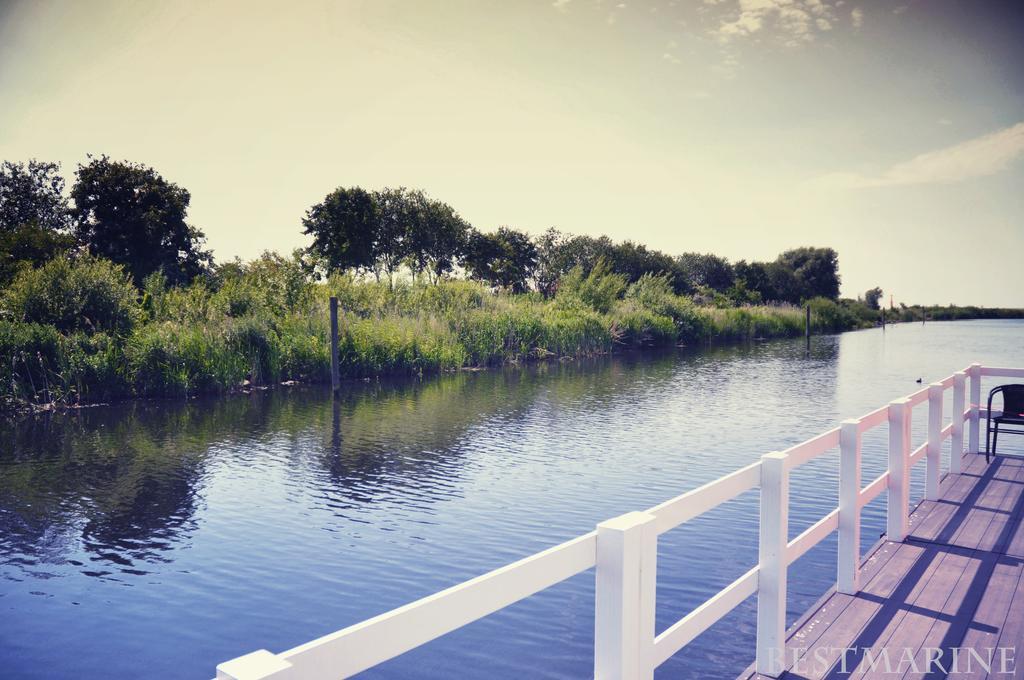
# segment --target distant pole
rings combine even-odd
[[[338,359],[338,345],[339,341],[338,328],[338,302],[337,298],[332,296],[330,299],[330,316],[331,338],[331,372],[332,392],[336,396],[340,388],[340,383]]]
[[[811,308],[808,304],[805,311],[805,335],[807,344],[809,349],[810,342],[811,332]]]

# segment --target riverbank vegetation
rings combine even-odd
[[[342,374],[353,379],[392,373],[416,374],[548,359],[565,359],[629,348],[700,344],[802,335],[805,305],[810,308],[814,332],[836,332],[879,322],[881,290],[869,291],[863,300],[839,300],[838,254],[826,247],[789,250],[771,262],[731,262],[710,254],[668,255],[631,242],[564,234],[552,229],[535,238],[506,226],[491,232],[477,232],[450,207],[418,191],[338,189],[310,208],[301,222],[312,244],[287,256],[269,252],[254,260],[217,262],[203,248],[203,233],[186,222],[190,194],[148,167],[101,158],[80,166],[68,199],[57,165],[4,163],[0,173],[0,397],[3,408],[86,403],[135,396],[184,396],[295,381],[326,381],[330,373],[328,298],[336,295],[343,313],[339,353]],[[969,308],[901,308],[888,311],[902,320],[1019,315],[1016,311]]]

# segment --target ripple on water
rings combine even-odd
[[[600,520],[653,505],[745,465],[767,451],[784,449],[913,390],[916,377],[933,380],[974,361],[1023,366],[1020,322],[915,325],[814,339],[809,354],[801,342],[771,342],[745,347],[443,376],[435,380],[352,385],[337,404],[322,389],[298,389],[221,399],[130,404],[26,424],[0,433],[14,448],[0,452],[0,666],[14,678],[135,678],[142,669],[159,678],[208,678],[217,662],[264,647],[278,652],[589,531]],[[592,657],[593,573],[589,571],[370,671],[367,677],[587,678]],[[758,492],[751,491],[660,537],[657,627],[662,630],[755,565]],[[658,678],[733,677],[751,661],[755,607],[751,598],[661,668]],[[793,472],[791,535],[797,534],[835,507],[838,461],[834,452]],[[835,543],[829,538],[791,568],[790,619],[796,616],[832,583]],[[884,471],[887,440],[884,426],[864,439],[864,482]],[[863,536],[868,546],[884,527],[884,498],[865,507]],[[923,436],[924,411],[914,415],[915,436]]]

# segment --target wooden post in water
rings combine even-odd
[[[331,358],[331,372],[332,394],[337,395],[340,388],[339,362],[338,351],[339,340],[338,329],[338,301],[336,297],[330,296],[330,303]]]
[[[885,330],[886,324],[885,313],[884,306],[881,310],[881,326],[883,331]]]
[[[811,306],[807,304],[805,312],[805,336],[808,350],[810,348],[811,328]]]

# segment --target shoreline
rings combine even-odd
[[[414,372],[387,370],[364,376],[345,375],[341,380],[342,386],[391,380],[430,379],[436,377],[461,373],[486,372],[514,368],[521,369],[546,364],[561,364],[634,354],[644,356],[654,354],[731,347],[784,340],[797,340],[801,335],[784,334],[780,335],[710,341],[701,345],[682,343],[671,345],[617,345],[606,351],[596,351],[559,356],[552,353],[541,356],[529,354],[520,359],[512,359],[485,366],[464,366]],[[22,419],[50,414],[70,415],[88,409],[135,403],[182,402],[205,398],[214,399],[264,392],[277,392],[285,388],[308,388],[318,386],[329,386],[330,379],[321,378],[304,380],[289,379],[267,384],[252,384],[248,382],[228,388],[202,391],[181,395],[159,395],[153,394],[127,395],[111,399],[70,404],[57,401],[42,403],[21,403],[12,408],[0,408],[0,420],[16,422]],[[880,324],[830,332],[812,334],[816,336],[832,335],[885,328]],[[929,322],[984,321],[984,317],[959,319],[935,320]],[[885,325],[905,325],[916,321],[888,320]]]

